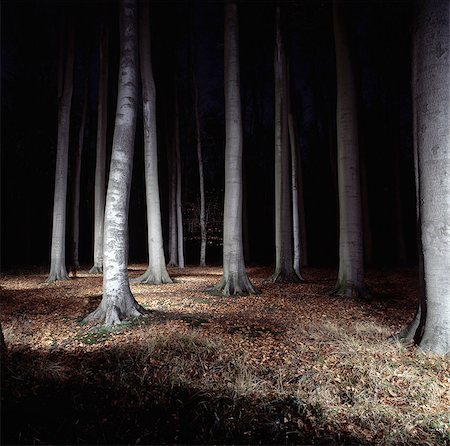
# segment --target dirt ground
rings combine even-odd
[[[102,275],[89,275],[84,268],[69,280],[50,285],[44,283],[47,275],[32,271],[1,276],[1,321],[8,351],[2,362],[2,444],[71,443],[237,443],[410,444],[449,444],[450,360],[420,353],[413,348],[387,340],[412,319],[417,303],[417,272],[412,270],[367,272],[367,283],[374,296],[370,301],[343,299],[328,295],[336,280],[336,270],[307,268],[303,272],[307,282],[299,284],[273,284],[269,280],[271,268],[247,268],[251,282],[262,292],[258,295],[228,298],[209,295],[205,290],[220,281],[221,267],[168,268],[176,283],[160,286],[132,284],[131,289],[137,301],[150,311],[148,316],[110,329],[82,325],[80,320],[99,305],[102,291]],[[146,265],[129,265],[130,277],[144,273]]]

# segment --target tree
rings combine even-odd
[[[156,120],[156,93],[151,61],[149,3],[144,1],[140,13],[140,61],[143,102],[145,172],[148,240],[149,264],[145,273],[132,281],[150,284],[172,283],[166,268],[163,245],[158,175],[157,135]]]
[[[182,211],[182,195],[181,191],[182,187],[181,178],[181,164],[180,141],[180,125],[179,110],[178,95],[176,92],[175,111],[175,151],[176,173],[176,216],[177,238],[178,268],[185,268],[184,249],[183,218]]]
[[[74,156],[74,173],[72,197],[73,197],[72,210],[72,238],[71,242],[72,256],[72,266],[74,273],[80,267],[79,260],[79,224],[80,216],[79,215],[81,176],[81,163],[85,129],[87,111],[88,95],[88,80],[86,77],[83,96],[82,102],[83,101],[77,145]]]
[[[200,121],[199,110],[198,91],[195,68],[195,61],[196,57],[193,32],[191,30],[191,43],[190,47],[191,57],[191,77],[193,100],[195,122],[196,136],[197,153],[199,176],[199,183],[200,205],[199,213],[200,233],[201,242],[200,249],[200,266],[206,266],[206,250],[207,242],[206,219],[205,189],[204,182],[203,160],[202,149],[202,139]]]
[[[358,143],[358,132],[355,87],[353,68],[343,26],[342,6],[335,0],[333,9],[335,44],[336,54],[337,88],[337,110],[336,114],[337,126],[338,189],[339,203],[339,269],[337,282],[333,293],[342,296],[357,297],[365,295],[363,279],[363,253],[362,220]]]
[[[103,273],[103,240],[105,205],[106,163],[107,112],[108,94],[108,32],[106,24],[103,24],[101,31],[99,51],[99,65],[100,69],[99,76],[98,92],[97,129],[96,163],[95,174],[94,221],[94,264],[89,272],[92,273]]]
[[[280,9],[278,5],[276,15],[276,42],[274,56],[275,86],[275,230],[276,260],[275,271],[272,277],[272,282],[299,282],[301,279],[293,268],[292,241],[291,191],[290,186],[289,155],[288,108],[288,82],[286,57],[280,21]]]
[[[178,253],[177,240],[177,209],[176,205],[177,181],[177,169],[175,149],[175,143],[168,142],[168,147],[170,147],[169,174],[169,259],[168,266],[175,267],[173,266],[178,266],[177,251]]]
[[[58,128],[56,161],[53,215],[50,272],[46,283],[52,283],[58,280],[68,280],[65,255],[66,213],[67,189],[68,165],[69,141],[70,117],[73,87],[74,45],[74,29],[72,19],[69,22],[68,45],[66,51],[65,62],[63,57],[60,58],[59,76],[61,80],[59,81],[58,102]]]
[[[215,291],[227,296],[253,293],[257,293],[249,280],[245,268],[242,238],[242,128],[241,108],[238,41],[238,16],[237,3],[228,0],[225,5],[224,61],[225,71],[224,75],[225,89],[225,130],[226,134],[225,151],[225,189],[223,235],[223,275],[219,283],[214,287]]]
[[[103,297],[97,309],[85,318],[86,322],[95,321],[107,326],[120,323],[124,318],[141,316],[146,313],[145,309],[138,304],[131,293],[128,276],[128,216],[135,134],[137,97],[137,45],[136,0],[122,0],[120,14],[120,51],[119,86],[112,151],[110,171],[105,207],[103,281]]]
[[[415,319],[399,337],[408,340],[413,339],[423,350],[443,354],[450,354],[450,163],[450,91],[449,87],[450,71],[450,5],[447,0],[427,0],[417,3],[413,56],[413,100],[417,204],[419,231],[419,250],[423,266],[420,270],[421,290],[421,300]]]

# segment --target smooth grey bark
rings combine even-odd
[[[174,267],[178,266],[177,250],[177,207],[176,203],[177,185],[177,169],[175,147],[175,141],[170,144],[171,149],[169,165],[169,259],[168,266]]]
[[[72,259],[72,269],[74,274],[76,274],[76,270],[80,267],[79,260],[79,219],[80,221],[79,213],[81,176],[81,164],[86,120],[88,97],[88,82],[86,78],[84,90],[82,111],[77,144],[74,156],[74,174],[72,195],[73,199],[72,208],[72,235],[71,239]]]
[[[103,273],[103,239],[106,189],[106,153],[107,119],[108,87],[108,65],[109,37],[106,25],[102,27],[99,51],[99,65],[100,69],[98,91],[97,128],[96,155],[94,206],[94,264],[89,272],[92,273]]]
[[[179,111],[178,99],[177,96],[175,107],[176,107],[175,116],[175,149],[176,171],[176,215],[177,237],[178,268],[185,268],[184,249],[183,219],[182,212],[182,198],[181,189],[182,185],[181,180],[181,164],[180,141]]]
[[[423,271],[421,279],[423,291],[418,314],[407,332],[408,336],[416,328],[414,339],[421,349],[443,355],[450,354],[450,165],[450,3],[446,0],[426,0],[417,3],[417,13],[414,36],[413,65],[413,87],[416,175],[418,198],[418,214],[420,226],[420,252],[423,256]]]
[[[301,167],[301,159],[297,142],[297,137],[294,113],[292,104],[291,91],[291,80],[289,74],[289,63],[287,70],[288,82],[288,91],[287,95],[288,107],[288,125],[291,160],[291,177],[292,199],[292,223],[294,256],[293,265],[294,270],[299,278],[303,280],[301,269],[302,265],[307,264],[305,220],[304,209],[304,200],[302,174]]]
[[[252,285],[246,274],[243,251],[242,226],[242,142],[243,138],[242,131],[238,39],[238,11],[236,2],[226,1],[225,8],[224,55],[224,63],[225,71],[224,75],[225,103],[225,186],[223,240],[223,275],[218,284],[214,287],[214,291],[226,296],[248,294],[257,292]]]
[[[366,295],[364,287],[362,216],[358,144],[357,110],[356,106],[355,85],[353,69],[343,27],[341,6],[335,0],[333,9],[335,44],[336,52],[337,90],[337,148],[338,170],[339,222],[339,269],[337,282],[333,294],[352,297],[362,297]]]
[[[74,33],[73,24],[70,20],[69,28],[68,47],[66,51],[66,58],[60,60],[60,71],[64,73],[63,81],[59,83],[63,90],[58,91],[58,127],[54,198],[51,252],[51,261],[50,272],[46,282],[52,283],[58,280],[67,280],[68,276],[66,266],[66,249],[65,245],[66,221],[67,184],[68,168],[69,134],[70,126],[70,117],[73,87],[74,45]]]
[[[280,10],[278,6],[276,16],[276,41],[274,57],[275,85],[275,236],[276,260],[275,271],[271,278],[273,282],[291,283],[301,281],[293,266],[291,198],[289,160],[288,106],[288,87],[286,55],[280,25]]]
[[[156,117],[156,93],[151,60],[151,42],[149,12],[149,2],[142,2],[140,13],[140,62],[143,104],[144,140],[145,172],[147,220],[149,263],[148,267],[144,274],[131,281],[140,283],[153,284],[173,283],[166,268],[163,243],[158,176],[157,134]]]
[[[103,297],[97,309],[85,318],[86,322],[94,321],[107,326],[118,324],[123,320],[130,317],[137,317],[145,314],[146,310],[137,303],[130,290],[128,275],[128,215],[133,159],[136,120],[137,96],[137,25],[136,21],[137,9],[135,0],[122,0],[120,12],[120,53],[119,86],[110,171],[105,208],[103,280]]]
[[[205,197],[204,174],[203,166],[202,143],[202,139],[200,122],[198,96],[198,91],[195,68],[195,51],[193,40],[193,36],[191,36],[191,76],[193,99],[194,115],[195,119],[196,133],[197,157],[199,174],[199,188],[200,202],[199,217],[201,242],[200,247],[200,266],[206,266],[206,261],[207,232],[206,229],[206,208]]]

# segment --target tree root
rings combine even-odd
[[[270,277],[270,281],[274,283],[298,283],[305,282],[305,280],[294,271],[289,272],[282,270],[278,270],[280,271],[275,271],[275,273]]]
[[[178,264],[175,262],[169,262],[167,265],[167,267],[178,267]]]
[[[220,281],[217,285],[207,290],[213,295],[228,296],[243,296],[251,294],[258,294],[261,292],[253,287],[251,283],[246,274],[242,275],[225,278],[223,275]]]
[[[102,265],[96,265],[94,264],[92,268],[89,270],[89,274],[101,274],[103,273],[103,269]]]
[[[350,284],[341,282],[338,282],[333,290],[328,294],[332,295],[357,299],[369,300],[373,298],[373,295],[368,288],[364,286],[360,287],[355,285]]]
[[[54,283],[59,280],[69,280],[69,277],[66,271],[63,271],[62,269],[57,273],[58,272],[53,272],[51,271],[48,277],[45,282],[45,283],[50,284]]]
[[[153,284],[153,285],[170,284],[174,283],[167,272],[168,271],[163,271],[159,270],[156,272],[152,271],[151,267],[148,267],[145,273],[138,277],[130,279],[130,283]]]
[[[106,309],[102,304],[103,300],[98,308],[89,314],[83,319],[82,323],[88,323],[95,322],[95,325],[111,326],[120,324],[126,320],[144,316],[150,312],[136,302],[132,305],[127,305],[126,310],[114,304],[105,305]]]

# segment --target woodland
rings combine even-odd
[[[255,1],[46,0],[3,1],[1,18],[1,250],[0,295],[1,444],[304,444],[450,445],[450,2],[443,0],[400,1],[278,0]]]

